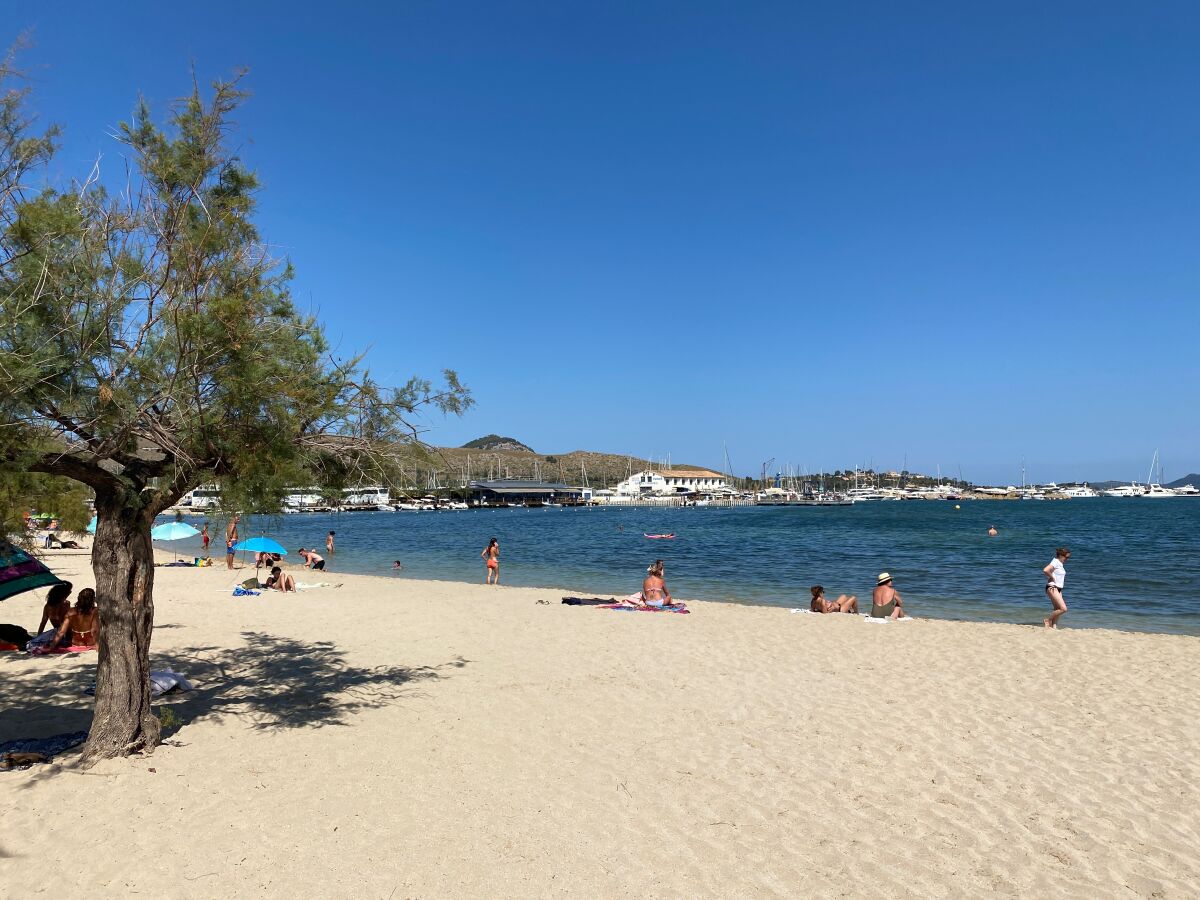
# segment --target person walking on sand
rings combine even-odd
[[[906,616],[902,607],[902,598],[894,587],[892,578],[888,572],[882,572],[878,577],[876,586],[873,591],[871,617],[898,619]]]
[[[489,542],[486,548],[482,551],[481,556],[485,561],[486,571],[485,584],[499,584],[499,544],[497,538],[492,537]]]
[[[326,541],[327,552],[332,555],[335,551],[335,540],[334,542],[335,532],[331,530],[328,533]]]
[[[239,539],[238,528],[239,516],[235,515],[231,518],[226,530],[226,547],[227,569],[234,570],[235,546]]]
[[[1042,570],[1047,578],[1045,590],[1052,606],[1052,613],[1044,619],[1044,627],[1056,630],[1058,621],[1068,610],[1063,594],[1066,574],[1064,562],[1070,558],[1070,550],[1065,547],[1058,547],[1054,557]]]

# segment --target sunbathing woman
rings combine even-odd
[[[56,633],[71,611],[70,597],[73,585],[69,582],[62,582],[51,587],[48,592],[37,634],[42,634],[48,622]]]
[[[673,601],[664,580],[664,562],[660,559],[654,562],[647,570],[647,575],[643,582],[639,605],[661,608],[673,605]]]
[[[289,574],[283,573],[279,565],[271,569],[271,573],[263,586],[267,589],[274,589],[284,593],[289,592],[297,592],[296,584],[294,578]]]
[[[824,588],[819,585],[811,587],[812,599],[810,608],[813,612],[825,614],[830,613],[858,613],[858,605],[856,596],[841,594],[836,601],[830,601],[825,598]]]
[[[89,588],[80,591],[75,606],[60,626],[51,647],[84,646],[95,646],[99,622],[95,591]]]

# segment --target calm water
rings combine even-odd
[[[888,570],[915,616],[1040,624],[1047,607],[1041,570],[1059,544],[1071,547],[1066,594],[1071,609],[1063,625],[1200,634],[1200,498],[1153,500],[1103,498],[1052,502],[963,502],[957,511],[953,502],[877,502],[837,508],[635,509],[603,508],[505,509],[431,512],[314,514],[242,519],[242,538],[264,534],[284,543],[292,560],[299,545],[323,547],[327,530],[337,531],[337,553],[329,559],[329,570],[390,576],[393,558],[404,562],[401,578],[482,581],[480,552],[492,535],[501,539],[503,582],[511,585],[560,587],[605,597],[637,591],[646,566],[658,556],[666,561],[667,582],[676,596],[795,607],[808,604],[810,584],[823,583],[828,594],[853,593],[868,600],[878,572]],[[158,545],[188,556],[200,551],[198,538]],[[223,522],[212,518],[213,556],[223,553]],[[644,539],[643,533],[676,532],[674,541]],[[985,531],[993,523],[1001,533],[990,539]]]

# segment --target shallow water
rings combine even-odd
[[[309,514],[243,518],[242,538],[264,534],[283,542],[294,560],[297,547],[316,545],[323,554],[326,532],[336,530],[337,553],[328,558],[330,571],[391,575],[392,560],[401,559],[405,569],[395,577],[466,581],[483,580],[482,549],[492,535],[500,538],[503,583],[513,585],[570,588],[608,597],[637,591],[646,566],[658,556],[665,560],[668,585],[677,597],[806,607],[810,585],[821,583],[829,596],[852,592],[867,603],[878,572],[888,570],[914,616],[1039,624],[1048,607],[1041,570],[1060,544],[1072,549],[1065,592],[1070,609],[1062,625],[1200,634],[1200,537],[1200,497],[1157,500],[1100,498],[1094,500],[986,502],[878,502],[827,508],[547,508],[388,513]],[[199,538],[157,545],[189,557],[199,552]],[[213,557],[223,554],[223,523],[212,519]],[[646,540],[642,533],[676,532],[676,540]],[[992,523],[1000,532],[996,538],[985,534]]]

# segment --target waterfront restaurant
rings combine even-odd
[[[503,479],[488,481],[469,481],[470,500],[471,506],[503,506],[512,505],[539,506],[549,502],[573,505],[583,502],[583,489],[559,483],[519,479]]]

